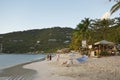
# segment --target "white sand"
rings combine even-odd
[[[39,73],[36,75],[34,80],[120,80],[120,56],[107,57],[99,58],[87,58],[89,59],[85,62],[81,63],[78,63],[75,59],[73,63],[70,67],[66,67],[66,65],[62,65],[62,62],[68,60],[66,59],[70,59],[64,55],[61,55],[60,58],[59,62],[56,62],[56,58],[54,57],[55,58],[51,61],[44,61],[32,63],[24,66],[24,68],[27,68],[35,70]]]

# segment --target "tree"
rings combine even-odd
[[[107,29],[112,26],[114,25],[114,19],[106,19],[100,20],[102,19],[99,19],[95,20],[92,24],[92,29],[93,27],[96,34],[98,35],[94,36],[99,39],[100,37],[100,41],[102,39],[105,39],[107,34],[106,33]],[[94,27],[95,27],[96,28],[94,28]]]
[[[116,24],[114,25],[119,26],[120,26],[120,17],[116,17],[118,18],[115,18],[115,22]]]
[[[85,39],[89,40],[89,33],[90,29],[89,31],[90,27],[91,21],[89,18],[86,18],[80,22],[77,26],[73,33],[72,40],[71,48],[72,47],[74,49],[79,49],[80,47],[80,45],[82,40],[87,40]]]
[[[112,14],[118,10],[119,8],[120,10],[120,1],[119,0],[115,0],[117,3],[115,5],[114,4],[110,10],[111,15]],[[112,0],[110,0],[110,1],[111,1]]]
[[[83,34],[83,39],[87,39],[87,38],[89,34],[89,32],[91,21],[89,18],[85,18],[85,19],[81,21],[81,23],[83,26],[80,25],[80,24],[76,26],[79,28],[80,28],[80,29]]]
[[[83,40],[87,40],[87,44],[92,44],[98,41],[105,39],[116,43],[120,43],[120,18],[118,17],[119,18],[110,19],[106,19],[100,20],[102,19],[91,20],[86,18],[79,23],[74,31],[72,35],[72,39],[71,44],[72,49],[77,50],[80,48],[81,42]]]

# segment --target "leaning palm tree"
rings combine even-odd
[[[112,14],[118,10],[119,8],[120,10],[120,1],[116,1],[118,2],[114,5],[112,7],[110,11],[111,15]]]

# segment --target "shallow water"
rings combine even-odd
[[[46,56],[44,55],[46,54],[1,54],[0,57],[0,69],[4,69],[9,67],[23,63],[30,62],[35,60],[40,59]]]
[[[34,75],[38,73],[37,72],[33,70],[29,69],[26,69],[22,67],[22,66],[38,60],[40,61],[40,58],[42,61],[42,57],[43,58],[47,55],[43,54],[1,54],[0,57],[0,70],[1,68],[0,73],[0,80],[32,80],[34,79]]]

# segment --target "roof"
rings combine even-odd
[[[114,45],[114,43],[106,40],[101,40],[101,41],[94,43],[94,45],[105,44],[105,45],[109,44],[110,45]]]

